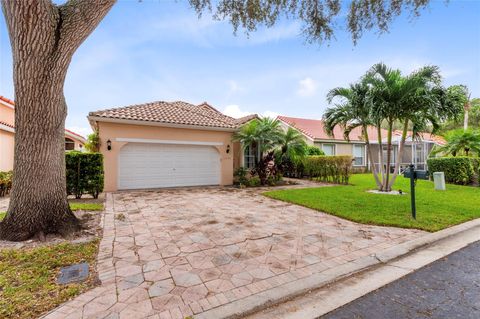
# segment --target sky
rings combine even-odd
[[[343,23],[335,29],[335,39],[323,44],[307,44],[301,33],[300,21],[283,19],[273,28],[261,28],[248,36],[241,30],[235,35],[229,22],[215,21],[206,13],[200,20],[185,1],[135,1],[119,0],[94,32],[81,46],[72,59],[64,89],[68,107],[66,127],[83,135],[91,132],[87,119],[88,112],[108,108],[162,100],[167,101],[180,100],[196,104],[206,101],[227,115],[238,117],[253,113],[269,116],[281,115],[319,119],[328,105],[325,97],[329,89],[355,82],[374,64],[380,62],[408,73],[424,65],[439,65],[445,85],[463,84],[468,86],[474,97],[480,97],[480,0],[452,0],[448,3],[442,0],[433,0],[418,18],[413,19],[407,14],[398,17],[391,26],[389,33],[380,35],[374,32],[366,33],[355,47]],[[10,44],[3,15],[0,15],[0,95],[13,99],[12,61]]]

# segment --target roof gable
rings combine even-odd
[[[108,109],[89,113],[90,118],[95,117],[96,120],[101,120],[101,118],[109,119],[141,121],[146,122],[170,124],[186,125],[207,127],[227,129],[235,129],[239,126],[237,120],[222,113],[210,105],[206,102],[196,105],[181,101],[170,102],[162,101],[155,102]]]

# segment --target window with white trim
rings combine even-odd
[[[258,152],[257,148],[252,146],[253,145],[248,145],[248,146],[244,148],[244,167],[250,169],[255,168],[257,162],[259,158]]]
[[[353,145],[353,154],[354,160],[353,165],[356,166],[364,166],[365,164],[365,146],[363,145]]]
[[[322,149],[325,154],[325,155],[330,156],[334,156],[335,154],[335,144],[322,144]]]

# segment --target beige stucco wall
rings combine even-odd
[[[98,122],[98,126],[101,145],[101,152],[104,156],[105,184],[105,192],[114,191],[118,190],[117,184],[118,166],[118,158],[120,150],[128,142],[119,142],[115,140],[119,138],[153,139],[164,140],[192,141],[201,142],[219,142],[224,144],[220,146],[215,146],[219,152],[221,163],[221,185],[231,185],[233,182],[233,167],[235,148],[231,140],[232,136],[232,132],[200,130],[196,129],[172,128],[155,126],[135,125],[118,123],[102,122]],[[107,141],[110,140],[112,148],[109,152],[107,149]],[[230,145],[230,152],[226,153],[227,145]]]
[[[9,171],[13,169],[14,149],[14,133],[6,131],[0,129],[0,171]]]
[[[353,145],[351,144],[343,144],[337,143],[336,146],[336,155],[348,155],[353,156]]]
[[[14,125],[14,109],[6,104],[6,103],[0,100],[0,120],[9,124]]]

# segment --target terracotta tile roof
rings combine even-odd
[[[254,119],[259,119],[259,116],[256,114],[252,114],[236,119],[235,120],[237,124],[238,125],[240,126]]]
[[[444,145],[446,144],[446,140],[441,136],[435,135],[431,133],[425,132],[421,132],[420,134],[419,132],[420,139],[424,141],[430,141],[440,145]],[[403,132],[399,130],[395,130],[393,133],[394,136],[401,137],[402,133]],[[408,130],[407,134],[407,138],[411,138],[413,134],[413,132]]]
[[[88,113],[90,117],[131,120],[162,123],[188,125],[210,127],[236,129],[238,125],[235,119],[221,113],[206,102],[196,105],[181,101],[170,102],[160,101],[109,109],[92,112]]]
[[[66,129],[65,128],[65,132],[67,132],[77,137],[78,137],[78,139],[84,142],[86,141],[85,137],[84,137],[81,135],[70,130]]]
[[[1,100],[12,105],[14,105],[14,101],[9,99],[5,97],[0,95],[0,100]]]
[[[324,129],[324,122],[321,120],[307,119],[281,116],[276,117],[282,121],[286,123],[290,126],[295,128],[304,134],[312,139],[325,140],[339,140],[344,141],[344,132],[342,128],[338,126],[334,128],[333,136],[329,136]],[[350,134],[350,141],[363,141],[360,128],[355,128]],[[377,140],[377,133],[375,127],[368,127],[368,133],[370,140]],[[386,130],[383,130],[382,134],[386,134]]]
[[[1,120],[0,119],[0,124],[10,127],[10,128],[14,128],[14,125],[8,123]]]
[[[312,139],[317,140],[339,140],[344,141],[343,135],[344,133],[343,129],[339,126],[335,127],[333,136],[329,136],[324,130],[324,124],[322,120],[306,119],[281,116],[276,117],[282,121],[295,128]],[[434,142],[441,145],[445,144],[446,142],[441,136],[437,136],[429,133],[421,133],[420,136],[422,140]],[[370,141],[374,143],[378,141],[378,136],[377,129],[371,125],[368,129],[368,134]],[[360,128],[355,128],[350,134],[350,141],[363,141]],[[383,129],[381,131],[383,141],[385,141],[387,136],[387,130]],[[402,132],[396,129],[393,133],[394,136],[401,137]],[[409,130],[408,135],[410,138],[413,133]]]

